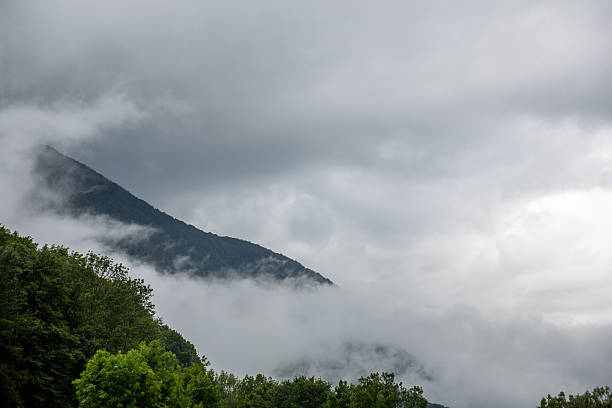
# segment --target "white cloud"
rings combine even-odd
[[[80,101],[61,99],[49,104],[26,104],[4,105],[0,111],[0,136],[6,152],[10,148],[12,153],[25,153],[33,146],[37,144],[54,144],[62,146],[83,142],[94,137],[99,136],[106,130],[141,118],[143,114],[134,104],[123,95],[114,91],[109,91],[101,96],[91,103]]]
[[[41,243],[68,245],[73,249],[85,252],[90,249],[100,248],[100,239],[104,237],[130,236],[143,232],[143,228],[136,226],[124,226],[117,222],[100,217],[92,217],[84,216],[78,219],[73,219],[39,212],[41,208],[40,203],[35,201],[41,197],[60,198],[62,191],[39,191],[36,196],[32,194],[34,190],[41,188],[33,174],[33,166],[36,153],[41,144],[52,144],[58,146],[74,146],[100,136],[107,130],[140,119],[143,114],[128,100],[119,93],[107,93],[92,103],[61,100],[50,104],[22,104],[0,108],[0,142],[2,146],[0,153],[0,194],[3,198],[0,207],[0,221],[7,227],[31,236]]]
[[[279,368],[307,363],[324,368],[328,363],[348,378],[355,378],[363,367],[372,370],[390,369],[391,363],[385,358],[370,360],[371,354],[346,354],[342,347],[349,342],[366,347],[385,346],[409,352],[418,362],[400,377],[409,384],[422,384],[430,400],[446,403],[454,407],[518,406],[537,402],[541,396],[563,389],[576,393],[606,381],[610,374],[609,366],[596,363],[611,356],[606,340],[612,330],[609,325],[558,326],[550,324],[536,314],[524,315],[520,308],[490,309],[490,304],[481,304],[473,307],[457,304],[444,308],[428,308],[401,279],[364,286],[339,287],[302,292],[280,285],[262,285],[247,281],[208,283],[181,277],[160,276],[141,265],[134,268],[133,273],[152,284],[159,314],[194,343],[212,362],[215,369],[229,370],[239,374],[262,372],[269,375],[279,374]],[[423,377],[418,370],[421,363],[430,378]],[[311,374],[330,374],[330,370],[322,369]],[[509,380],[516,391],[507,390]]]

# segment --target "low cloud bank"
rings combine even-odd
[[[59,204],[66,198],[68,191],[42,189],[35,171],[36,155],[44,143],[59,146],[78,146],[97,138],[105,131],[138,120],[143,115],[130,100],[120,93],[109,92],[90,102],[72,99],[62,100],[44,104],[16,104],[3,107],[0,111],[0,194],[2,198],[0,208],[0,223],[25,235],[31,235],[37,242],[69,246],[72,250],[84,251],[95,250],[104,251],[104,242],[109,240],[135,238],[151,233],[150,228],[134,225],[126,225],[103,216],[83,216],[75,218],[43,211],[50,203]]]
[[[612,379],[612,367],[599,362],[612,359],[612,348],[606,340],[612,333],[611,325],[558,326],[535,316],[525,316],[511,310],[491,312],[465,307],[431,310],[408,296],[398,300],[379,286],[361,287],[324,288],[314,291],[298,291],[279,284],[260,284],[249,281],[219,282],[197,281],[182,277],[161,276],[141,265],[132,271],[152,284],[159,315],[188,338],[212,361],[214,368],[227,370],[240,374],[261,372],[282,378],[296,374],[321,376],[334,381],[341,377],[353,380],[366,372],[380,370],[395,371],[407,384],[422,384],[429,399],[456,407],[513,407],[537,404],[541,396],[562,390],[579,392]]]

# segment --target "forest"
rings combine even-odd
[[[429,405],[420,386],[406,387],[391,373],[372,373],[353,383],[342,381],[334,385],[320,378],[307,377],[279,380],[260,374],[240,378],[224,371],[214,372],[204,356],[199,357],[192,343],[156,317],[151,288],[143,280],[130,278],[128,269],[106,257],[91,253],[81,254],[60,246],[39,246],[31,239],[0,226],[0,399],[4,406],[20,408],[41,407],[143,407],[280,408],[425,408]],[[549,395],[541,400],[539,408],[612,407],[612,394],[608,387],[599,387],[580,395]]]

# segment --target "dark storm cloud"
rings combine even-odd
[[[3,8],[3,103],[38,101],[69,97],[91,101],[115,86],[149,114],[149,119],[130,129],[121,129],[89,146],[71,152],[150,199],[163,195],[162,188],[179,195],[199,184],[204,188],[227,183],[251,183],[254,178],[268,178],[277,173],[292,173],[321,162],[391,170],[418,175],[434,173],[455,174],[454,160],[491,139],[507,138],[486,122],[505,123],[515,114],[608,116],[608,73],[611,67],[609,11],[605,2],[582,8],[569,3],[517,3],[502,6],[480,1],[461,6],[432,2],[427,4],[390,2],[375,8],[365,2],[289,4],[271,1],[255,5],[247,2],[173,4],[161,2],[61,3],[64,7],[7,2]],[[382,144],[398,139],[421,152],[421,160],[390,166],[376,155]]]

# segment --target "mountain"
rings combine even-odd
[[[319,347],[310,354],[303,354],[299,359],[286,361],[273,371],[274,377],[286,379],[303,376],[308,377],[315,376],[336,384],[339,380],[348,379],[353,382],[360,377],[364,377],[373,372],[391,372],[401,379],[409,376],[416,379],[420,382],[430,382],[435,381],[435,376],[422,363],[400,346],[384,342],[344,341],[336,344],[328,343],[323,347]]]
[[[270,278],[277,281],[294,278],[299,282],[310,282],[320,284],[333,284],[329,279],[289,258],[258,245],[244,240],[216,235],[210,232],[204,232],[155,208],[84,164],[60,153],[50,146],[41,146],[36,155],[35,171],[44,190],[62,193],[61,204],[52,204],[53,210],[76,216],[84,214],[103,215],[127,224],[134,224],[149,227],[153,232],[138,239],[109,240],[106,244],[115,250],[119,250],[138,260],[154,265],[159,271],[170,274],[186,272],[198,277],[233,278]]]

